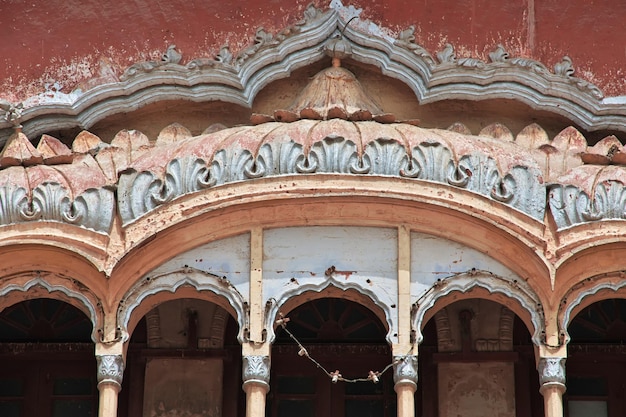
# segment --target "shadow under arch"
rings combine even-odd
[[[243,344],[248,327],[248,306],[243,297],[229,281],[226,277],[222,277],[191,268],[184,268],[183,270],[173,271],[154,276],[147,276],[136,283],[124,296],[120,302],[117,313],[117,320],[118,330],[123,341],[128,341],[135,327],[141,318],[157,305],[170,300],[182,298],[188,298],[205,300],[213,303],[223,308],[234,317],[239,326],[238,341]]]
[[[412,330],[415,334],[417,343],[423,341],[422,328],[437,311],[455,301],[465,298],[482,298],[492,300],[508,307],[522,319],[532,336],[532,341],[536,346],[540,346],[545,336],[545,323],[543,306],[540,299],[528,284],[522,280],[505,278],[487,271],[477,270],[471,270],[466,272],[455,274],[437,281],[427,292],[414,302],[411,317]],[[452,293],[461,293],[459,297],[452,297]],[[514,303],[506,303],[510,300],[514,300]]]
[[[91,340],[95,343],[100,342],[100,334],[104,321],[104,314],[101,302],[91,290],[74,280],[60,277],[50,273],[40,273],[34,276],[30,273],[14,276],[0,287],[0,311],[12,305],[26,300],[38,298],[50,298],[65,302],[77,308],[87,316],[92,324]]]
[[[574,286],[564,295],[559,304],[558,315],[558,323],[561,340],[563,344],[568,344],[571,339],[568,330],[569,326],[576,315],[589,306],[597,302],[613,298],[621,298],[626,299],[626,274],[622,271],[598,275],[587,279]]]
[[[328,298],[338,298],[345,299],[359,303],[374,313],[387,330],[386,342],[391,344],[393,339],[397,337],[397,332],[395,331],[394,322],[390,307],[384,303],[382,303],[372,291],[367,291],[360,286],[352,284],[342,284],[329,280],[320,285],[307,285],[292,291],[285,292],[278,300],[274,299],[268,300],[265,320],[266,322],[267,339],[272,343],[276,340],[276,334],[275,330],[277,326],[276,321],[283,315],[287,316],[289,312],[306,303],[317,299]]]

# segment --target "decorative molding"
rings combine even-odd
[[[30,192],[24,188],[10,184],[0,187],[0,225],[7,225],[33,221],[52,221],[75,225],[106,234],[111,230],[115,208],[114,191],[108,187],[87,189],[81,194],[75,197],[72,201],[70,192],[60,184],[52,182],[44,182],[36,187]]]
[[[499,334],[499,349],[505,351],[513,351],[513,331],[515,315],[513,311],[503,305],[500,311]]]
[[[538,369],[540,384],[542,386],[546,384],[554,384],[565,385],[566,381],[565,366],[566,358],[562,357],[540,357],[538,365]]]
[[[52,125],[57,130],[80,126],[89,127],[106,117],[161,100],[222,101],[250,107],[257,93],[267,84],[287,76],[293,71],[325,57],[323,46],[341,32],[354,60],[377,66],[383,73],[408,85],[422,104],[450,99],[477,100],[504,98],[519,100],[535,109],[560,114],[586,130],[609,129],[626,125],[626,110],[622,105],[602,102],[602,91],[592,84],[574,76],[574,66],[567,56],[551,72],[542,64],[531,59],[511,57],[500,44],[489,55],[489,63],[473,58],[459,58],[450,44],[436,54],[437,59],[415,42],[413,26],[401,32],[396,40],[390,40],[361,29],[364,25],[348,25],[335,10],[322,11],[312,6],[307,9],[303,20],[275,34],[268,33],[262,27],[257,30],[252,44],[234,57],[225,44],[215,58],[192,59],[186,64],[181,64],[182,58],[172,44],[164,54],[161,61],[140,62],[129,67],[121,77],[121,82],[100,85],[83,92],[77,91],[68,96],[63,103],[48,102],[22,110],[21,120],[25,133],[32,138],[46,132]],[[10,121],[0,123],[0,145],[10,134]],[[19,104],[7,103],[8,108],[18,108]]]
[[[620,181],[607,180],[596,184],[591,197],[585,191],[574,185],[555,184],[549,185],[549,203],[552,215],[559,231],[580,224],[594,221],[607,220],[626,220],[626,186]]]
[[[78,300],[85,308],[89,312],[88,316],[92,324],[92,332],[91,337],[93,342],[99,341],[99,330],[103,323],[103,313],[98,298],[87,288],[76,280],[70,279],[64,279],[65,283],[62,285],[50,284],[42,275],[47,273],[38,273],[36,278],[31,279],[24,283],[15,284],[11,283],[3,285],[0,289],[0,298],[5,297],[13,291],[18,291],[28,293],[31,289],[39,287],[44,289],[49,293],[59,292],[67,297]]]
[[[454,351],[455,345],[455,341],[452,336],[450,322],[447,308],[443,308],[437,312],[434,316],[435,321],[436,325],[438,352],[447,352]]]
[[[561,340],[563,344],[568,344],[570,340],[568,329],[570,323],[573,318],[571,315],[574,309],[580,305],[586,297],[590,297],[602,291],[610,291],[616,293],[626,288],[626,271],[619,271],[610,276],[606,274],[587,278],[586,280],[572,287],[563,297],[559,306],[558,315],[557,314]]]
[[[393,375],[393,379],[396,386],[403,384],[410,384],[416,387],[418,380],[418,359],[417,355],[408,355],[404,356],[394,356]]]
[[[522,308],[528,312],[533,325],[532,340],[535,345],[539,346],[545,336],[545,326],[543,306],[540,299],[534,291],[524,280],[502,277],[487,271],[475,270],[473,269],[467,272],[456,274],[439,280],[423,295],[415,301],[412,313],[412,327],[416,334],[418,343],[422,343],[423,337],[421,332],[422,322],[427,311],[434,306],[438,300],[454,292],[466,293],[475,288],[481,288],[486,290],[490,293],[499,293],[519,302]]]
[[[514,166],[507,172],[500,172],[497,161],[477,151],[467,155],[457,155],[458,161],[453,158],[454,152],[444,144],[432,141],[420,143],[409,151],[396,140],[379,138],[365,144],[361,156],[355,142],[340,136],[329,136],[311,144],[309,151],[292,139],[286,142],[283,135],[276,135],[261,146],[256,154],[234,147],[218,150],[211,159],[211,155],[207,155],[208,165],[205,160],[192,156],[172,160],[168,163],[162,178],[148,171],[140,172],[130,169],[120,176],[118,188],[118,205],[123,225],[127,225],[159,206],[183,195],[226,183],[264,177],[299,174],[330,173],[354,175],[383,175],[439,182],[476,193],[498,202],[508,205],[538,220],[542,220],[545,212],[545,188],[540,171],[532,159],[528,159],[529,167]],[[346,122],[348,127],[367,128],[367,122]],[[277,124],[277,128],[285,127],[285,135],[293,135],[298,130],[289,131],[289,124]],[[394,125],[389,125],[393,132],[402,137],[401,133],[394,130]],[[249,127],[246,132],[254,133],[255,127]],[[298,123],[311,124],[307,120]]]
[[[267,341],[273,343],[275,339],[275,334],[274,327],[279,314],[280,307],[291,298],[296,297],[307,292],[321,292],[330,287],[338,288],[344,291],[351,289],[355,290],[371,299],[375,305],[381,309],[385,315],[389,330],[386,337],[388,342],[392,345],[397,337],[397,333],[396,312],[391,310],[390,306],[379,298],[375,286],[371,285],[365,286],[353,280],[347,280],[336,276],[332,266],[325,275],[326,280],[315,283],[299,284],[294,287],[288,288],[274,298],[267,301],[265,316],[265,329],[267,332]]]
[[[243,383],[244,387],[248,384],[259,384],[264,386],[269,390],[270,373],[271,361],[269,356],[259,355],[246,355],[242,357],[243,365],[242,372]]]
[[[124,360],[122,355],[96,355],[97,367],[97,376],[98,386],[101,384],[111,383],[115,385],[119,388],[121,388],[123,378],[124,366],[125,368]]]
[[[117,313],[117,322],[122,334],[123,341],[127,341],[130,336],[128,332],[128,324],[135,309],[149,296],[165,291],[174,293],[182,286],[191,286],[199,292],[208,291],[226,299],[237,315],[236,319],[239,325],[238,341],[243,344],[245,331],[249,328],[248,323],[248,317],[247,304],[240,293],[234,288],[226,278],[191,268],[168,272],[155,276],[145,276],[129,289],[120,302]]]

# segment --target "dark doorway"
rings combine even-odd
[[[0,417],[89,417],[97,415],[97,395],[96,364],[91,336],[92,325],[90,321],[81,311],[70,305],[61,301],[50,299],[35,299],[21,302],[5,309],[0,314]]]
[[[287,328],[306,348],[310,357],[319,363],[321,368],[305,356],[298,355],[299,347],[284,330],[277,330],[277,338],[272,351],[272,361],[271,390],[269,394],[267,415],[274,417],[284,417],[288,416],[309,417],[321,415],[332,417],[390,417],[396,415],[396,398],[393,388],[392,369],[388,369],[376,384],[370,381],[332,383],[330,378],[321,367],[330,372],[339,371],[345,379],[367,379],[369,371],[382,371],[391,361],[391,351],[385,339],[387,330],[373,312],[358,303],[338,298],[325,298],[312,301],[302,305],[290,312]]]

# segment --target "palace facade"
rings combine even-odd
[[[595,63],[579,75],[571,58],[540,47],[541,7],[530,0],[521,7],[527,32],[495,42],[487,52],[473,55],[443,40],[436,52],[423,24],[393,29],[400,14],[381,12],[379,4],[361,9],[334,1],[329,5],[289,5],[283,26],[263,14],[258,20],[275,22],[273,29],[257,27],[253,38],[217,45],[219,36],[212,33],[214,56],[191,56],[169,41],[157,57],[147,56],[121,68],[112,51],[98,53],[99,74],[91,70],[69,90],[53,83],[33,95],[26,77],[2,96],[0,175],[0,415],[7,417],[183,417],[391,416],[612,417],[625,415],[626,319],[626,150],[620,141],[626,130],[626,88],[619,73]],[[234,21],[232,33],[242,36],[253,16]],[[532,46],[510,51],[511,38]],[[425,20],[441,5],[420,14]],[[219,21],[220,11],[204,5]],[[588,51],[585,38],[577,52]]]

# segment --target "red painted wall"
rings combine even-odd
[[[79,86],[87,88],[89,78],[113,79],[134,62],[158,58],[169,44],[175,44],[183,54],[183,62],[199,57],[214,57],[222,44],[229,44],[233,53],[252,42],[256,28],[260,26],[273,33],[300,20],[310,0],[219,1],[190,0],[0,0],[0,98],[18,101],[48,89],[60,88],[66,93]],[[567,2],[555,0],[394,0],[377,1],[355,0],[348,4],[363,9],[361,16],[396,33],[412,24],[416,27],[416,41],[434,54],[448,42],[455,46],[457,55],[484,58],[498,44],[503,44],[513,56],[532,57],[551,67],[565,54],[571,57],[577,70],[576,75],[598,85],[607,96],[626,95],[626,83],[623,70],[626,57],[626,0],[572,0]],[[329,1],[316,0],[318,7],[327,8]]]

